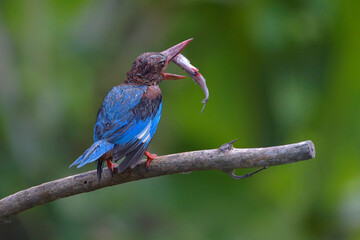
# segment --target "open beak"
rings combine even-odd
[[[187,58],[181,54],[181,51],[194,39],[192,38],[191,38],[180,43],[160,53],[165,56],[166,56],[166,66],[168,65],[170,61],[172,61],[183,69],[194,81],[196,83],[200,86],[203,91],[205,95],[205,99],[202,100],[202,103],[204,103],[203,107],[201,111],[201,113],[204,109],[209,98],[209,91],[207,87],[205,78],[203,77],[197,68],[193,66]],[[165,80],[175,80],[185,78],[185,76],[167,73],[163,73],[164,79]]]
[[[193,38],[186,40],[166,50],[160,53],[166,57],[166,67],[169,63],[169,62],[173,60],[193,39]],[[173,80],[182,79],[186,77],[184,76],[175,74],[167,73],[163,73],[164,77],[164,80]]]

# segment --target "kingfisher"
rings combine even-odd
[[[162,95],[159,87],[159,83],[164,80],[173,80],[185,78],[184,76],[164,72],[170,62],[187,46],[192,39],[188,39],[162,52],[150,52],[144,53],[137,57],[128,73],[126,78],[123,83],[111,89],[105,98],[97,114],[93,137],[94,143],[76,160],[69,167],[77,165],[78,168],[92,162],[97,161],[97,176],[100,183],[104,163],[105,161],[112,174],[116,171],[120,173],[129,167],[133,168],[137,165],[144,154],[147,158],[146,167],[148,168],[151,161],[158,155],[149,153],[147,149],[152,138],[156,130],[161,116],[162,106]],[[119,165],[113,162],[123,159]],[[199,83],[205,80],[198,78]]]

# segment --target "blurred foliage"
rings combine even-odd
[[[0,239],[170,239],[282,239],[360,239],[360,80],[360,60],[359,1],[324,0],[242,1],[199,0],[195,1],[93,1],[75,0],[54,1],[38,0],[32,1],[0,0],[0,198],[30,186],[95,168],[95,164],[78,170],[67,168],[92,142],[92,131],[96,113],[107,91],[124,80],[133,60],[142,52],[163,50],[192,36],[195,40],[183,52],[206,78],[210,92],[210,99],[204,112],[200,116],[202,91],[188,79],[161,83],[164,99],[163,117],[149,150],[161,154],[217,147],[238,137],[237,147],[258,147],[290,143],[310,139],[314,141],[317,151],[316,160],[271,168],[249,179],[236,181],[221,172],[196,172],[186,175],[169,176],[130,183],[64,199],[32,209],[12,218],[12,224],[0,224]],[[181,74],[181,69],[171,65],[169,71]]]

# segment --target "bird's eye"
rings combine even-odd
[[[162,66],[166,65],[165,64],[165,60],[162,60],[158,63]]]

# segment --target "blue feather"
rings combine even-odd
[[[144,92],[147,90],[147,86],[120,85],[113,88],[108,94],[105,98],[103,103],[98,113],[96,123],[94,129],[94,141],[101,139],[111,138],[111,142],[117,142],[116,139],[117,136],[122,136],[124,132],[128,134],[132,131],[126,131],[132,124],[133,124],[134,114],[131,110],[137,105],[138,105]],[[121,132],[122,127],[125,131],[122,131]],[[119,143],[121,145],[121,139]]]
[[[71,167],[75,165],[79,165],[76,167],[79,168],[83,166],[88,163],[94,162],[104,154],[114,148],[114,144],[102,140],[98,140],[100,141],[97,141],[88,149],[73,163],[69,166]]]

